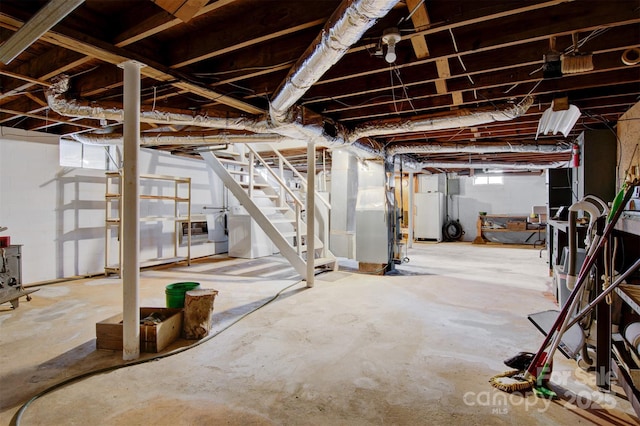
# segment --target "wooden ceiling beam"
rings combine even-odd
[[[471,29],[466,29],[459,35],[458,48],[459,52],[455,52],[449,34],[443,34],[439,35],[443,42],[431,44],[441,49],[438,53],[432,52],[432,56],[439,58],[456,59],[460,54],[464,59],[467,54],[489,53],[496,49],[520,46],[524,44],[543,40],[548,45],[548,40],[551,35],[560,36],[569,36],[575,31],[588,32],[606,27],[614,28],[623,26],[640,24],[640,18],[629,11],[608,6],[606,2],[596,2],[588,10],[581,14],[569,14],[570,18],[563,16],[554,21],[552,25],[524,27],[513,22],[488,22]],[[315,85],[314,90],[322,85],[347,80],[352,80],[354,76],[363,77],[386,72],[385,67],[373,66],[369,69],[364,69],[362,58],[358,59],[357,55],[347,55]],[[435,61],[435,57],[403,64],[398,62],[398,68],[414,67]],[[540,10],[540,16],[534,15],[527,18],[534,22],[538,20],[547,22],[548,18]],[[494,25],[501,27],[510,26],[519,30],[506,32],[496,31]],[[480,44],[473,41],[478,39],[477,34],[484,34]],[[539,61],[548,48],[538,53]],[[607,34],[607,37],[615,37],[615,34]],[[400,46],[395,49],[399,55]],[[358,74],[351,71],[358,70]]]
[[[410,13],[413,12],[411,18],[414,28],[418,31],[428,28],[431,23],[428,12],[423,0],[406,0],[406,5]],[[421,59],[429,56],[429,50],[426,39],[424,35],[418,35],[410,39],[416,58]]]
[[[298,8],[294,10],[291,3],[283,4],[276,2],[257,3],[252,12],[252,16],[260,16],[261,19],[249,20],[243,15],[238,15],[234,17],[224,17],[224,21],[217,22],[213,19],[208,23],[207,27],[200,30],[197,38],[190,35],[172,41],[168,47],[170,67],[176,69],[262,43],[275,40],[281,37],[315,27],[322,27],[333,11],[325,2],[299,2]]]
[[[114,38],[114,45],[118,47],[123,47],[145,39],[181,24],[183,23],[181,19],[175,17],[167,12],[163,11],[152,16],[146,18],[133,27],[129,27]],[[198,16],[210,13],[218,9],[237,1],[238,0],[218,0],[201,8],[194,16]]]
[[[146,65],[141,70],[141,75],[153,78],[160,81],[170,81],[179,80],[172,84],[181,89],[185,89],[195,94],[203,95],[208,99],[221,103],[251,114],[264,114],[264,110],[248,103],[198,85],[190,82],[163,66],[147,58],[141,58],[129,52],[93,38],[86,34],[80,33],[68,28],[57,28],[58,32],[49,31],[42,36],[41,40],[114,65],[118,65],[130,60],[136,60]],[[6,15],[0,15],[0,22],[5,21]]]

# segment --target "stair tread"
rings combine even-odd
[[[337,260],[336,258],[326,257],[322,258],[315,258],[314,261],[314,266],[321,266],[330,264],[336,262]]]
[[[248,167],[249,165],[249,163],[244,161],[233,160],[225,158],[218,158],[218,160],[222,163],[226,163],[226,164],[243,166]]]
[[[289,211],[290,209],[291,208],[287,207],[269,206],[258,206],[260,210],[267,211]]]
[[[291,223],[295,222],[295,219],[279,218],[277,219],[271,219],[271,222],[274,223]]]
[[[301,252],[307,252],[308,250],[308,246],[305,244],[300,246]],[[314,245],[314,250],[322,249],[324,246],[320,243],[321,244],[316,243],[315,247]],[[292,246],[296,249],[299,247],[297,246]]]
[[[291,231],[293,232],[284,232],[280,233],[286,238],[287,237],[294,237],[298,235],[295,231]],[[302,237],[304,237],[306,236],[306,232],[301,232],[299,235]]]
[[[248,170],[238,170],[228,169],[227,171],[231,174],[236,174],[248,176],[249,174]]]
[[[254,188],[265,188],[270,186],[271,185],[260,183],[258,183],[254,182],[253,185]],[[241,186],[246,187],[250,186],[249,182],[238,182]]]

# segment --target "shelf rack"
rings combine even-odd
[[[167,216],[159,215],[155,216],[149,215],[140,218],[140,222],[169,221],[174,221],[174,258],[168,258],[152,259],[141,262],[140,266],[143,267],[186,260],[189,266],[191,261],[191,178],[160,175],[146,175],[140,175],[141,181],[145,180],[156,181],[168,181],[174,183],[173,195],[163,195],[143,194],[139,195],[139,200],[161,200],[172,201],[174,206],[173,216]],[[123,238],[121,223],[122,212],[121,191],[121,185],[122,171],[108,171],[106,175],[105,208],[105,276],[111,273],[120,274],[120,266],[122,262],[122,246],[121,242]],[[185,221],[187,225],[187,233],[186,256],[178,257],[179,236],[182,231],[182,225]],[[117,229],[118,255],[118,262],[110,265],[111,255],[111,236],[113,229]],[[186,208],[186,216],[179,213]]]

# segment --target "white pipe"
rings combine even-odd
[[[125,361],[139,358],[140,352],[140,340],[139,283],[140,276],[139,265],[139,177],[138,161],[140,125],[139,117],[140,109],[140,64],[129,60],[123,64],[124,72],[124,111],[123,118],[124,138],[123,161],[122,196],[123,206],[122,210],[121,225],[123,230],[121,275],[123,284],[123,357]]]
[[[316,167],[315,146],[313,141],[309,141],[307,147],[307,193],[306,197],[307,201],[306,212],[306,230],[307,260],[306,277],[307,287],[311,288],[315,284],[314,280],[315,276],[315,192],[315,171]],[[300,239],[297,243],[300,244]]]
[[[400,0],[345,0],[332,16],[314,42],[307,50],[307,54],[299,60],[289,73],[285,81],[276,92],[270,106],[271,119],[275,122],[281,122],[286,121],[287,112],[328,69],[341,59],[351,46],[359,40],[362,36],[378,19],[384,17]]]

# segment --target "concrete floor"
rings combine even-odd
[[[600,393],[593,385],[594,378],[558,353],[554,361],[553,386],[562,398],[551,402],[531,395],[510,395],[491,388],[488,378],[507,369],[502,361],[520,351],[536,351],[543,338],[527,319],[527,314],[557,308],[549,292],[548,266],[535,249],[449,243],[443,244],[417,244],[408,252],[411,262],[398,267],[399,274],[382,277],[353,273],[354,263],[345,262],[341,271],[318,275],[315,288],[309,290],[279,256],[250,260],[213,257],[184,266],[143,271],[141,278],[141,306],[165,306],[164,286],[177,281],[199,281],[203,288],[217,288],[212,334],[264,303],[284,287],[291,286],[277,299],[201,345],[161,360],[95,375],[56,390],[30,403],[20,421],[25,425],[272,425],[445,425],[456,424],[479,425],[639,424],[618,386],[609,394]],[[21,405],[38,393],[67,378],[101,367],[122,364],[121,353],[95,349],[95,323],[121,311],[121,281],[116,277],[100,277],[44,286],[14,311],[7,304],[0,307],[0,424],[10,424]],[[179,348],[189,342],[180,340],[169,348]]]

